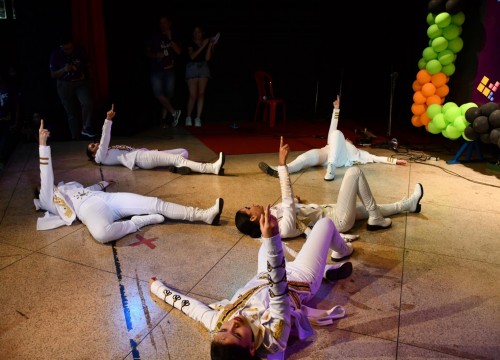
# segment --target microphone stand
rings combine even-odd
[[[398,73],[393,71],[390,75],[391,79],[391,83],[390,100],[389,119],[388,129],[387,132],[387,136],[390,137],[391,135],[392,120],[393,104],[394,92],[397,76],[398,78]]]

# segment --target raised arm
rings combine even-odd
[[[50,131],[44,128],[44,120],[41,118],[39,130],[39,146],[40,168],[40,186],[39,199],[41,208],[55,214],[56,212],[53,202],[54,188],[54,178],[51,155],[51,150],[47,143],[48,139],[50,136]]]
[[[272,353],[285,350],[290,332],[291,326],[291,316],[290,301],[288,293],[288,285],[286,275],[286,263],[277,220],[270,212],[270,204],[265,209],[260,219],[260,227],[262,234],[262,245],[266,250],[268,277],[269,285],[268,289],[270,298],[269,307],[270,317],[262,323],[272,336],[265,337],[262,346]]]
[[[278,165],[278,173],[280,181],[281,193],[282,200],[281,204],[282,216],[279,223],[281,237],[286,238],[295,237],[300,235],[303,233],[296,227],[296,209],[293,191],[287,166],[286,166],[288,154],[290,150],[289,145],[284,143],[283,137],[280,137],[280,143]]]
[[[111,137],[111,131],[113,119],[116,114],[114,110],[114,104],[112,104],[111,109],[107,113],[106,118],[104,122],[103,128],[98,150],[96,151],[95,158],[95,162],[99,164],[105,162],[108,153],[109,145]]]
[[[336,99],[333,102],[333,110],[331,120],[329,131],[329,134],[338,128],[339,115],[340,111],[340,95],[337,95]]]

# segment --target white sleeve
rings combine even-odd
[[[98,164],[104,163],[107,156],[110,141],[111,135],[112,121],[106,119],[103,124],[102,133],[99,145],[99,148],[96,153],[95,158],[95,162]]]
[[[176,308],[194,320],[202,323],[209,331],[215,328],[215,323],[216,325],[218,311],[211,308],[207,305],[195,299],[182,294],[164,285],[160,280],[156,280],[151,285],[151,292],[164,302]]]
[[[282,216],[279,220],[279,225],[280,233],[282,238],[287,238],[299,236],[302,232],[297,228],[296,219],[296,208],[289,174],[287,166],[278,166],[278,171],[280,182],[282,202],[281,203]]]
[[[51,150],[50,146],[39,145],[40,176],[40,187],[39,200],[40,208],[48,211],[53,214],[57,214],[57,211],[55,207],[53,202],[54,194],[54,177],[51,156]]]

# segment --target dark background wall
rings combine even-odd
[[[412,84],[418,71],[417,63],[428,41],[426,17],[428,12],[427,1],[417,0],[385,2],[338,2],[314,0],[252,1],[206,0],[142,1],[131,7],[119,2],[103,0],[107,34],[109,75],[109,105],[113,102],[122,119],[122,131],[134,131],[147,126],[156,126],[158,121],[158,107],[149,87],[147,60],[144,54],[144,38],[158,27],[158,16],[167,11],[173,18],[175,31],[186,44],[189,39],[192,27],[199,22],[203,23],[210,34],[222,33],[211,64],[213,78],[208,85],[204,121],[252,121],[257,96],[252,73],[259,67],[273,73],[278,94],[287,100],[289,117],[310,121],[330,118],[332,98],[341,91],[343,117],[366,123],[386,121],[389,116],[391,87],[394,86],[393,109],[393,125],[411,129]],[[49,56],[61,34],[71,30],[71,2],[63,0],[53,0],[49,2],[16,0],[17,20],[1,29],[1,42],[11,47],[9,61],[15,62],[21,81],[23,96],[23,116],[29,118],[35,112],[65,126],[65,117],[48,70]],[[480,49],[481,11],[484,1],[464,1],[465,22],[463,28],[464,48],[457,58],[457,70],[450,82],[451,92],[446,100],[461,103],[469,101],[477,54]],[[185,57],[179,59],[176,105],[184,110],[188,90],[183,79],[183,64]],[[99,127],[107,109],[96,109],[95,124]]]

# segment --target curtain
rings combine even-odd
[[[106,35],[102,0],[72,0],[72,26],[73,38],[75,42],[81,44],[87,52],[91,63],[91,72],[93,83],[93,93],[96,108],[100,108],[105,106],[109,106],[108,101],[109,93],[108,72],[107,49]]]

